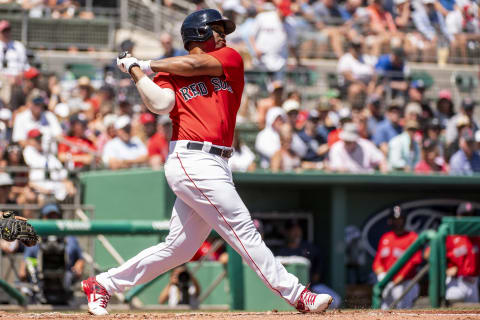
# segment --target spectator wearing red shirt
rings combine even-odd
[[[340,134],[345,123],[348,123],[352,121],[352,115],[350,109],[346,108],[343,108],[338,111],[339,120],[339,124],[338,128],[334,130],[329,133],[327,139],[327,143],[329,148],[333,146],[336,142],[340,141]]]
[[[380,239],[376,255],[372,267],[377,276],[378,281],[382,280],[388,271],[418,237],[416,233],[405,229],[405,214],[399,206],[394,206],[391,215],[387,223],[392,227],[392,231],[385,233]],[[422,262],[421,251],[417,251],[412,257],[394,277],[392,281],[388,283],[383,292],[382,309],[386,309],[390,306],[392,302],[398,299],[404,291],[406,287],[410,285],[410,281],[416,275],[416,267]],[[411,308],[415,300],[419,294],[419,287],[416,283],[411,290],[401,299],[397,306],[399,309]]]
[[[145,128],[145,132],[148,138],[147,147],[150,166],[154,169],[159,169],[165,163],[168,152],[168,140],[163,127],[163,121],[157,122],[154,115],[151,113],[143,113],[140,117],[140,121]]]
[[[448,173],[448,166],[444,160],[439,154],[438,142],[430,139],[423,140],[422,149],[422,156],[421,160],[415,167],[415,173],[427,174],[436,173]]]
[[[70,130],[67,135],[68,136],[63,137],[63,141],[59,144],[58,153],[59,160],[71,169],[74,168],[78,169],[88,167],[93,163],[96,149],[94,143],[87,138],[86,138],[85,134],[87,127],[87,120],[84,114],[76,114],[70,118]]]
[[[480,272],[478,246],[478,237],[470,237],[463,235],[451,235],[446,238],[447,275],[446,284],[446,300],[450,302],[460,302],[479,303],[478,280]],[[458,206],[456,216],[460,218],[474,215],[475,210],[471,202],[464,202]]]

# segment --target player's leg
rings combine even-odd
[[[454,302],[464,301],[465,299],[465,290],[462,283],[461,283],[457,277],[452,277],[451,279],[447,279],[445,298],[445,299],[449,301]]]
[[[114,268],[82,282],[82,285],[89,301],[89,309],[90,313],[98,315],[106,314],[106,304],[111,294],[115,292],[122,292],[126,289],[136,285],[151,281],[159,275],[173,268],[190,260],[211,231],[210,226],[190,207],[181,200],[177,198],[174,206],[170,223],[170,231],[164,242],[146,249],[141,252],[118,267]],[[95,293],[97,297],[102,296],[106,302],[100,301],[95,303]],[[90,296],[94,296],[91,301]]]
[[[305,288],[294,275],[290,274],[274,257],[271,251],[267,248],[251,219],[250,213],[236,191],[231,178],[231,173],[226,162],[220,158],[198,152],[187,156],[176,154],[176,161],[170,160],[170,169],[166,173],[167,179],[174,192],[190,206],[213,228],[242,256],[244,260],[257,274],[262,281],[275,293],[292,305],[296,305]],[[309,301],[318,303],[312,309],[324,304],[328,307],[331,297],[324,295],[316,299],[314,294]],[[324,303],[322,299],[327,299]]]

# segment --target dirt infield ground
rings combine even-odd
[[[322,314],[303,314],[284,312],[244,313],[228,312],[205,312],[191,313],[193,312],[173,313],[144,312],[138,313],[118,313],[107,316],[98,317],[94,317],[84,313],[61,313],[57,312],[31,313],[0,312],[0,320],[51,319],[67,320],[98,319],[144,320],[163,319],[171,319],[184,320],[188,319],[209,320],[225,319],[240,320],[278,320],[282,319],[295,320],[320,319],[331,320],[342,320],[346,319],[365,320],[398,320],[403,319],[428,320],[432,319],[441,320],[460,319],[458,320],[476,319],[480,319],[480,312],[477,308],[476,310],[419,310],[397,311],[362,310],[332,311]]]

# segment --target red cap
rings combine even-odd
[[[32,67],[30,68],[24,72],[23,76],[25,77],[23,78],[30,80],[38,76],[40,73],[37,68]]]
[[[38,137],[42,135],[42,134],[38,129],[34,128],[35,129],[32,129],[28,132],[27,137],[29,138],[33,138],[33,139]]]
[[[1,20],[0,23],[0,31],[2,31],[6,29],[10,29],[11,27],[10,23],[6,20]]]
[[[444,99],[451,100],[452,96],[451,93],[448,89],[444,89],[440,91],[438,95],[439,99]]]
[[[277,6],[283,16],[288,16],[292,15],[291,4],[291,0],[282,0]]]
[[[155,118],[153,114],[149,113],[143,113],[140,117],[140,122],[145,125],[145,124],[149,123],[153,123],[155,122]]]

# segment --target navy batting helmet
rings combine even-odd
[[[198,11],[194,12],[186,17],[182,25],[181,29],[181,33],[185,49],[187,49],[187,44],[192,41],[197,41],[202,42],[207,40],[213,36],[213,32],[209,25],[216,23],[223,23],[225,31],[225,34],[229,34],[233,32],[236,27],[233,21],[223,17],[219,11],[212,9],[203,9]]]

